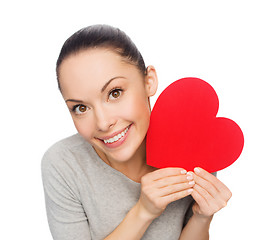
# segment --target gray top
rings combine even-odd
[[[48,221],[52,235],[55,240],[91,240],[99,240],[103,239],[113,231],[121,222],[129,211],[136,203],[140,196],[140,183],[135,182],[120,172],[114,169],[101,160],[89,143],[84,140],[78,133],[53,145],[44,155],[42,161],[42,176],[44,188]],[[168,206],[161,216],[155,219],[151,224],[143,236],[142,240],[173,240],[178,239],[182,230],[186,214],[192,202],[192,197],[187,197],[170,204]]]

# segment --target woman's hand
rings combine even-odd
[[[142,177],[141,182],[141,194],[140,198],[138,202],[138,207],[143,215],[150,219],[154,219],[160,215],[164,211],[168,204],[174,201],[178,200],[187,196],[191,194],[194,183],[191,176],[186,175],[186,171],[181,168],[163,168],[147,174]]]
[[[228,200],[231,198],[232,194],[230,190],[217,178],[208,172],[203,169],[198,167],[194,169],[194,173],[190,172],[189,171],[188,175],[192,175],[195,182],[193,189],[192,196],[196,202],[193,207],[193,213],[200,216],[208,217],[212,217],[214,213],[215,213],[227,205]]]

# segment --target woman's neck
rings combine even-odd
[[[155,170],[156,169],[146,164],[146,147],[145,140],[144,140],[133,156],[127,161],[123,162],[119,162],[115,160],[109,159],[108,160],[107,156],[100,153],[96,150],[97,154],[99,155],[101,159],[113,168],[122,173],[129,178],[134,181],[140,183],[141,179],[142,176],[150,172]]]
[[[132,157],[128,161],[124,162],[119,162],[110,160],[110,166],[119,171],[135,182],[140,182],[141,178],[144,174],[146,174],[148,167],[146,163],[146,145],[144,140],[143,142]]]

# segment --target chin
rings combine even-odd
[[[116,161],[114,162],[122,163],[130,161],[131,159],[137,156],[138,157],[144,157],[145,153],[145,141],[146,129],[144,135],[144,131],[137,131],[135,130],[137,129],[132,126],[124,137],[115,144],[111,145],[109,143],[105,143],[101,140],[97,139],[90,139],[90,142],[102,160],[104,160],[108,158],[107,160]]]
[[[120,151],[114,151],[116,152],[106,154],[106,155],[109,159],[117,162],[121,162],[121,163],[129,161],[134,156],[136,152],[134,149],[133,151],[129,148],[125,148],[127,149],[123,149]]]

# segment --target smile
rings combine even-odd
[[[105,144],[108,143],[113,143],[119,141],[122,137],[126,136],[125,135],[128,131],[130,126],[127,127],[127,128],[120,133],[113,137],[108,139],[103,140]]]

